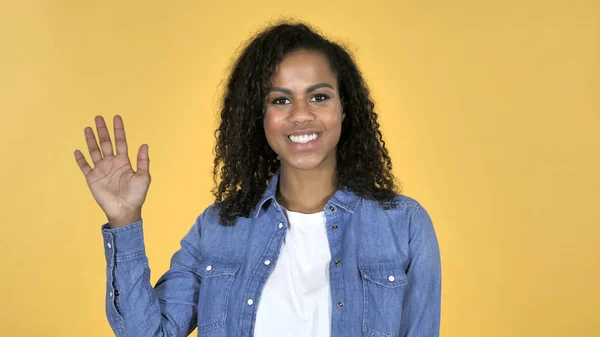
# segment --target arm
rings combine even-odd
[[[439,337],[441,301],[441,268],[440,253],[436,234],[430,216],[424,208],[420,206],[412,215],[409,225],[409,247],[410,261],[407,271],[407,277],[408,281],[402,315],[402,326],[400,336],[413,337]]]
[[[106,313],[110,325],[117,337],[148,337],[187,336],[196,328],[197,301],[200,284],[200,278],[195,270],[200,254],[196,247],[200,240],[200,222],[203,215],[200,215],[185,237],[181,241],[181,247],[172,257],[169,270],[160,278],[154,289],[150,282],[150,271],[144,245],[142,220],[127,225],[123,227],[112,229],[106,224],[102,225],[102,230],[107,267],[106,272],[107,280],[106,287]]]

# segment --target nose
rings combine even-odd
[[[310,105],[302,100],[298,100],[292,107],[290,111],[289,118],[290,122],[297,124],[303,123],[314,120],[315,117],[313,113],[310,109]]]

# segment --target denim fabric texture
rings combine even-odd
[[[198,216],[171,259],[169,270],[161,276],[154,287],[150,284],[150,271],[143,238],[143,220],[112,230],[107,223],[101,226],[106,260],[106,312],[109,323],[117,337],[188,336],[197,327],[197,337],[240,337],[253,336],[257,305],[264,285],[276,263],[288,226],[284,212],[274,198],[278,179],[277,173],[270,182],[263,196],[248,218],[239,217],[234,227],[219,226],[217,208],[212,204]],[[374,337],[433,337],[439,335],[441,294],[441,274],[440,253],[436,234],[429,214],[418,202],[407,196],[397,195],[397,208],[385,210],[376,202],[362,198],[347,190],[339,189],[324,207],[331,260],[341,263],[330,263],[329,270],[332,304],[331,335],[337,337],[369,336]],[[265,259],[274,262],[265,265]]]

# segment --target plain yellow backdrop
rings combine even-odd
[[[406,194],[422,202],[434,219],[442,253],[443,283],[441,337],[600,336],[600,223],[598,191],[600,187],[600,2],[596,1],[245,1],[0,1],[0,187],[2,204],[0,242],[0,336],[112,336],[104,311],[105,265],[100,227],[106,220],[89,191],[72,155],[75,149],[85,150],[83,128],[92,125],[95,114],[104,115],[111,129],[113,114],[123,115],[132,155],[142,143],[148,143],[153,180],[143,212],[147,253],[151,263],[153,284],[167,269],[172,254],[198,214],[211,202],[212,145],[220,92],[233,56],[254,32],[280,16],[294,17],[315,25],[329,37],[346,44],[354,54],[372,90],[383,131],[394,162],[394,171]]]

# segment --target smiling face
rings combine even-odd
[[[269,145],[279,156],[282,170],[299,169],[303,170],[336,168],[336,147],[340,137],[342,122],[345,116],[343,112],[338,90],[337,80],[335,75],[330,68],[328,60],[323,54],[311,51],[300,50],[287,55],[279,65],[272,79],[273,86],[266,97],[266,111],[264,119],[264,126],[266,138]]]

